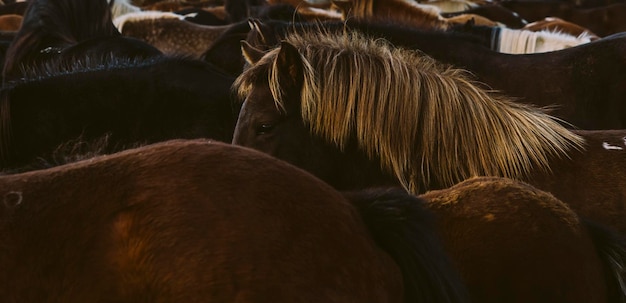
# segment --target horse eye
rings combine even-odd
[[[265,123],[260,125],[259,125],[256,130],[257,135],[260,135],[265,134],[273,130],[274,126],[273,124]]]

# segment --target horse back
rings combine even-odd
[[[265,302],[269,300],[296,302],[335,301],[339,298],[353,298],[358,301],[400,302],[402,278],[390,258],[380,253],[369,236],[357,212],[337,191],[301,170],[258,152],[239,147],[203,141],[171,141],[50,169],[0,177],[0,191],[5,199],[0,212],[0,230],[2,234],[0,294],[6,302],[40,302],[44,301],[79,302],[99,301],[103,298],[117,302],[139,302],[149,300],[164,302],[233,301]]]
[[[609,131],[575,131],[585,139],[586,143],[583,150],[573,151],[569,154],[569,158],[555,159],[552,163],[550,172],[538,172],[529,177],[529,182],[539,188],[550,192],[566,203],[581,216],[604,224],[624,235],[626,231],[626,224],[624,220],[624,212],[626,208],[626,171],[622,168],[626,168],[626,130],[611,130]]]

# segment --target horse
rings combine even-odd
[[[592,41],[592,36],[584,32],[578,36],[574,36],[569,34],[556,31],[545,30],[533,31],[524,29],[518,30],[503,28],[494,28],[492,31],[495,37],[491,38],[494,43],[493,48],[499,52],[511,54],[524,54],[539,53],[555,51],[573,47],[583,44],[588,43]]]
[[[172,13],[151,11],[125,15],[113,21],[119,31],[126,37],[130,37],[138,39],[147,43],[155,47],[165,54],[172,56],[185,56],[193,58],[200,58],[202,54],[206,51],[214,40],[230,27],[227,25],[215,26],[201,25],[183,20],[184,16]]]
[[[2,112],[0,146],[0,168],[25,170],[58,165],[56,158],[57,150],[63,150],[66,142],[79,142],[88,146],[95,141],[95,148],[103,153],[110,153],[140,144],[152,143],[177,138],[210,138],[225,142],[231,142],[239,107],[232,105],[231,88],[234,78],[223,74],[205,63],[191,59],[158,57],[148,60],[137,60],[102,57],[75,62],[71,69],[50,68],[36,70],[22,80],[7,85],[0,90],[0,101]],[[107,141],[100,141],[106,135]]]
[[[394,47],[384,40],[366,38],[356,32],[338,34],[311,32],[290,34],[279,47],[267,53],[237,79],[235,85],[240,96],[245,98],[234,133],[233,143],[261,150],[307,170],[338,189],[346,189],[378,185],[400,185],[416,195],[428,190],[446,188],[473,176],[497,176],[521,180],[553,194],[582,216],[606,225],[626,236],[626,173],[622,170],[626,165],[625,131],[574,131],[567,129],[543,110],[513,101],[510,97],[481,89],[464,70],[441,64],[420,52]],[[254,59],[255,55],[246,55],[246,59]]]
[[[389,0],[385,1],[375,0],[333,0],[333,4],[342,11],[344,15],[344,19],[350,19],[371,21],[378,22],[392,22],[422,29],[445,30],[451,25],[441,16],[439,8],[425,4],[422,4],[414,1],[398,0]]]
[[[227,142],[231,141],[238,108],[233,108],[230,87],[235,79],[200,61],[166,57],[154,47],[135,39],[121,37],[111,22],[106,1],[60,0],[38,0],[31,3],[30,10],[34,14],[27,14],[25,19],[34,24],[36,16],[47,16],[42,23],[56,26],[29,26],[20,31],[7,52],[14,51],[14,57],[7,56],[7,62],[13,66],[6,69],[19,78],[7,81],[0,91],[0,169],[21,171],[56,165],[56,150],[63,150],[69,142],[78,142],[106,153],[114,152],[139,144],[151,143],[176,138],[209,138]],[[45,54],[39,54],[39,48],[62,44],[74,42],[65,48]],[[102,18],[80,19],[97,14],[103,14]],[[28,66],[22,71],[16,70],[19,65]],[[58,44],[53,42],[53,37],[60,38]],[[86,23],[73,23],[69,21],[85,21]],[[82,3],[94,6],[83,7]]]
[[[516,13],[495,3],[488,3],[461,12],[453,13],[442,13],[441,15],[445,18],[452,17],[461,14],[468,14],[479,15],[499,23],[503,24],[507,27],[513,29],[519,29],[525,26],[528,22],[522,18]]]
[[[533,1],[523,1],[507,0],[500,3],[503,6],[518,13],[523,18],[531,22],[537,21],[547,17],[558,17],[588,29],[602,37],[626,31],[626,26],[623,21],[626,14],[626,3],[617,3],[605,6],[590,8],[581,8],[567,2]]]
[[[464,279],[473,302],[619,302],[625,297],[620,285],[624,278],[624,241],[612,241],[610,235],[606,239],[606,230],[596,224],[579,218],[567,205],[550,194],[522,182],[504,178],[478,177],[464,181],[449,188],[430,191],[419,197],[427,201],[427,208],[434,213],[444,247]],[[597,269],[603,266],[593,265],[598,259],[588,245],[595,246],[600,254],[604,251],[610,254],[599,257],[605,265],[605,280],[597,276]],[[603,298],[603,286],[589,287],[602,279],[602,285],[607,287],[608,298]],[[576,287],[588,289],[581,292],[573,291]],[[564,253],[581,254],[572,258]],[[588,232],[594,245],[587,242]],[[594,279],[586,274],[596,275]],[[584,269],[580,266],[591,266]]]
[[[21,25],[23,17],[21,15],[13,14],[8,14],[6,15],[0,15],[0,30],[3,31],[18,31]]]
[[[254,46],[262,50],[275,47],[284,36],[294,32],[313,30],[333,33],[342,32],[347,29],[360,32],[374,39],[383,38],[400,47],[419,50],[441,62],[468,70],[475,75],[483,88],[496,90],[516,98],[517,101],[551,109],[551,114],[567,122],[565,126],[591,130],[596,129],[619,129],[626,128],[626,109],[622,98],[626,92],[626,62],[623,55],[626,51],[626,34],[620,34],[559,51],[535,54],[519,55],[505,54],[491,50],[494,27],[467,26],[447,32],[421,31],[401,26],[350,21],[343,23],[303,24],[305,23],[290,24],[273,21],[255,21],[258,25],[249,34],[247,41]],[[242,68],[242,65],[230,69]],[[260,35],[265,39],[258,39]]]
[[[0,231],[3,236],[0,251],[0,296],[8,302],[32,303],[53,300],[71,303],[108,300],[119,302],[157,301],[162,302],[268,302],[425,302],[468,303],[465,288],[443,249],[433,227],[431,214],[424,208],[422,200],[405,193],[380,193],[373,201],[367,196],[352,196],[354,202],[313,176],[286,163],[250,149],[201,140],[184,141],[176,140],[125,151],[49,169],[0,177],[0,191],[4,202],[0,207]]]
[[[75,58],[98,57],[105,53],[110,53],[122,58],[148,58],[163,55],[157,49],[141,41],[124,37],[120,34],[112,23],[110,6],[106,0],[32,0],[27,7],[21,27],[7,51],[2,74],[5,81],[20,78],[24,69],[45,64],[71,65]]]
[[[253,22],[243,21],[238,23],[233,24],[216,39],[201,56],[200,59],[226,74],[233,77],[237,77],[242,71],[245,62],[241,50],[241,41],[246,39],[250,30]]]
[[[548,30],[554,32],[559,32],[566,33],[578,37],[582,35],[589,36],[592,41],[600,39],[600,37],[588,29],[585,28],[571,22],[566,21],[562,19],[554,17],[547,17],[543,19],[528,24],[523,27],[524,30],[539,31]]]

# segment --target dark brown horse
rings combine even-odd
[[[305,35],[290,35],[280,48],[269,52],[237,80],[238,92],[246,98],[240,114],[233,142],[258,149],[302,167],[339,189],[350,189],[389,184],[401,185],[415,193],[446,187],[473,176],[490,175],[523,179],[554,194],[582,216],[592,218],[626,234],[625,216],[626,174],[621,169],[626,163],[625,131],[587,132],[571,133],[542,111],[516,103],[503,96],[486,93],[476,86],[463,71],[443,66],[421,53],[394,48],[381,40],[366,39],[357,34],[334,35],[309,33]],[[546,300],[546,291],[538,291],[551,286],[527,286],[534,281],[531,273],[525,273],[524,282],[513,283],[526,286],[536,291],[505,292],[508,296],[488,297],[492,293],[469,290],[482,302],[528,302],[592,302],[617,302],[626,298],[624,288],[616,287],[608,295],[610,300],[581,298],[593,292],[568,287],[573,293],[561,292]],[[497,285],[497,278],[486,283],[480,273],[473,272],[473,282]],[[516,218],[523,224],[534,212]],[[509,205],[505,200],[512,196],[502,193],[500,202]],[[613,281],[619,281],[624,277],[622,272]],[[477,196],[483,187],[477,186]],[[555,278],[549,281],[563,281]]]
[[[314,24],[290,24],[266,21],[253,28],[262,30],[263,39],[258,39],[259,33],[251,30],[248,40],[253,46],[263,49],[275,47],[284,36],[291,32],[318,30],[330,32],[343,32],[346,27],[363,33],[369,37],[386,39],[398,46],[419,50],[442,62],[470,71],[489,88],[497,90],[514,97],[519,102],[552,108],[551,114],[579,128],[586,129],[626,129],[626,104],[622,98],[626,93],[626,33],[560,51],[537,54],[517,55],[503,54],[489,49],[494,33],[494,28],[472,26],[459,29],[454,32],[419,31],[396,26],[355,22]]]
[[[431,215],[422,205],[422,200],[400,192],[383,192],[374,197],[351,194],[352,203],[331,187],[302,170],[256,151],[234,146],[203,141],[171,141],[46,170],[0,177],[0,193],[4,200],[0,207],[0,232],[2,239],[0,250],[0,294],[4,302],[36,303],[50,301],[67,302],[315,302],[467,302],[463,285],[452,268],[433,229]]]
[[[238,109],[232,109],[230,87],[234,79],[219,72],[202,62],[162,56],[161,52],[144,42],[120,36],[110,20],[109,8],[105,0],[33,0],[26,18],[28,25],[19,32],[9,50],[12,54],[7,55],[7,73],[21,80],[7,83],[0,92],[0,167],[28,169],[39,167],[42,159],[45,166],[64,162],[55,160],[55,150],[71,141],[70,146],[78,142],[90,145],[95,141],[101,153],[113,152],[132,146],[178,138],[209,138],[230,142]],[[101,137],[107,137],[106,145],[101,146]],[[45,47],[43,55],[40,47]]]
[[[230,88],[234,80],[202,62],[177,58],[157,58],[150,60],[136,60],[94,57],[87,61],[77,60],[70,69],[41,68],[27,75],[22,81],[11,83],[0,90],[1,113],[0,164],[1,169],[21,169],[26,170],[65,162],[57,159],[56,152],[69,142],[71,147],[79,142],[88,146],[95,142],[96,152],[109,153],[137,145],[179,138],[209,138],[227,142],[231,141],[239,107],[233,107]],[[100,140],[103,136],[107,137],[106,142]],[[87,148],[86,153],[93,152]]]
[[[616,268],[626,263],[623,246],[607,237],[602,228],[588,222],[583,222],[567,205],[548,194],[524,183],[509,179],[482,177],[470,179],[447,189],[429,192],[419,197],[428,201],[427,206],[436,216],[438,226],[447,251],[463,276],[474,302],[620,302],[625,296],[619,284],[623,279],[624,271]],[[602,258],[609,275],[604,279],[597,277],[597,258],[589,247],[593,246],[586,238],[589,231],[600,254],[604,251],[618,254],[612,256],[605,254]],[[608,298],[603,296],[603,287],[607,287]],[[605,281],[603,285],[591,286],[601,280]],[[574,288],[587,291],[578,292]]]
[[[25,13],[22,25],[6,54],[3,76],[8,80],[18,79],[23,75],[23,71],[43,64],[50,65],[54,64],[64,66],[72,65],[74,60],[92,57],[101,57],[105,54],[121,58],[130,58],[143,59],[161,55],[160,51],[146,43],[138,40],[124,37],[120,34],[112,23],[110,6],[106,0],[31,0]]]
[[[571,132],[541,110],[514,102],[507,97],[483,91],[461,70],[441,65],[421,53],[392,47],[383,40],[367,39],[355,34],[309,34],[289,36],[281,48],[271,51],[241,76],[237,82],[240,94],[247,97],[240,114],[233,142],[260,149],[304,168],[338,188],[351,188],[377,184],[401,184],[415,194],[431,189],[445,188],[472,176],[499,176],[521,179],[552,193],[582,215],[605,224],[626,235],[626,176],[622,168],[626,166],[626,131]]]

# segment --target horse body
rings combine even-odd
[[[293,51],[290,63],[279,55],[285,46],[271,52],[240,77],[237,83],[241,94],[247,96],[236,127],[233,142],[257,148],[309,170],[333,186],[359,186],[363,183],[383,184],[390,181],[403,186],[415,194],[430,189],[445,188],[472,176],[489,175],[521,179],[552,193],[584,216],[599,221],[626,235],[624,220],[626,177],[621,169],[626,160],[626,153],[621,150],[626,132],[618,131],[610,132],[584,133],[582,137],[565,129],[544,113],[532,108],[505,102],[497,96],[490,97],[463,77],[458,78],[458,70],[440,67],[424,56],[379,46],[362,38],[350,43],[346,37],[326,38],[292,35],[289,41],[307,46],[308,58],[299,63],[303,55]],[[342,78],[340,72],[369,64],[363,62],[373,62],[374,68],[358,71],[352,69],[353,76]],[[323,64],[322,54],[332,54],[339,63]],[[366,84],[368,78],[382,79],[386,77],[389,81]],[[351,87],[370,87],[357,94],[351,92]],[[337,55],[332,47],[348,49]],[[457,83],[448,92],[444,87],[453,82]],[[316,43],[323,41],[327,44],[324,48]],[[612,182],[601,182],[610,177]]]
[[[157,49],[141,41],[122,37],[113,24],[109,5],[106,0],[94,1],[64,0],[37,0],[30,2],[24,16],[22,26],[7,51],[3,73],[5,80],[15,80],[21,77],[24,69],[45,63],[50,64],[55,63],[61,65],[71,64],[74,60],[104,54],[115,54],[120,57],[135,58],[149,58],[162,55]]]
[[[626,3],[618,3],[590,8],[583,8],[577,7],[573,4],[559,1],[502,1],[501,5],[516,12],[525,19],[531,22],[539,20],[548,17],[558,17],[581,26],[587,28],[596,34],[602,37],[625,31],[626,27],[622,21],[626,12]]]
[[[524,180],[561,198],[568,205],[544,201],[530,207],[520,190],[494,190],[493,184],[474,184],[472,192],[476,200],[492,193],[497,203],[470,214],[457,208],[480,209],[470,203],[463,206],[442,198],[431,207],[443,222],[444,242],[457,240],[461,230],[469,229],[467,236],[482,248],[475,251],[458,242],[446,246],[466,281],[473,300],[484,302],[618,302],[626,298],[623,282],[623,270],[626,227],[624,220],[626,175],[621,169],[626,163],[625,131],[571,133],[539,110],[506,101],[506,97],[490,96],[472,84],[461,71],[442,66],[418,53],[394,48],[379,40],[367,40],[356,34],[313,34],[290,35],[280,48],[270,51],[239,77],[236,83],[240,96],[246,96],[236,127],[233,142],[263,151],[303,168],[340,190],[387,185],[401,185],[416,194],[429,190],[448,187],[473,176],[485,175],[502,176]],[[576,271],[567,273],[572,267],[563,262],[562,248],[573,241],[567,240],[547,251],[530,253],[526,244],[547,241],[545,248],[560,242],[543,237],[556,231],[570,233],[572,228],[528,221],[547,211],[545,219],[551,221],[573,211],[619,231],[620,239],[609,245],[622,252],[617,259],[601,252],[606,281],[597,285],[598,267],[590,266],[590,276]],[[494,230],[520,226],[537,239],[504,244]],[[494,260],[506,260],[526,259],[503,273],[501,263],[493,264]],[[590,255],[577,255],[573,264],[590,260]],[[513,216],[507,223],[495,224],[494,218]],[[451,188],[451,197],[469,197]],[[490,240],[477,238],[482,233],[495,242],[483,247]],[[484,225],[467,219],[476,217],[485,221]],[[546,257],[553,260],[545,264],[536,264]],[[456,83],[449,90],[440,88],[451,84]],[[528,259],[532,255],[541,255],[536,259]],[[246,54],[246,58],[255,59],[254,55]],[[596,245],[597,252],[605,250]]]
[[[539,188],[550,192],[566,203],[581,216],[595,220],[613,228],[626,236],[626,223],[624,219],[626,207],[626,171],[622,168],[626,167],[626,147],[624,139],[626,135],[626,130],[612,130],[610,131],[574,131],[585,139],[585,150],[568,152],[568,158],[556,159],[551,161],[551,172],[536,172],[525,179],[530,183]]]
[[[572,35],[548,31],[544,31],[514,30],[502,28],[499,31],[499,47],[497,51],[512,54],[524,54],[548,52],[574,47],[591,41],[590,37],[583,35],[577,37]]]
[[[121,36],[111,21],[110,10],[106,1],[60,0],[39,0],[31,2],[25,18],[27,26],[22,28],[9,48],[4,72],[12,82],[6,84],[1,93],[1,165],[3,169],[31,169],[66,162],[54,156],[58,151],[77,148],[86,153],[109,153],[137,145],[177,138],[211,138],[222,141],[230,141],[236,117],[231,106],[230,89],[233,79],[198,61],[167,58],[156,48],[140,40]]]
[[[428,208],[436,215],[438,228],[447,251],[463,276],[474,302],[619,302],[614,298],[607,298],[604,293],[620,294],[619,286],[610,284],[615,277],[604,277],[594,244],[590,240],[586,224],[565,204],[550,194],[522,182],[501,178],[480,177],[467,180],[449,188],[430,191],[419,197],[427,201]],[[572,291],[573,287],[587,290],[583,292]]]
[[[376,204],[353,205],[337,191],[301,170],[260,153],[228,145],[198,141],[172,141],[45,170],[0,177],[0,193],[5,197],[0,212],[0,231],[3,243],[0,249],[0,294],[5,302],[39,302],[52,300],[66,302],[137,302],[144,301],[175,302],[263,302],[272,301],[295,302],[403,302],[403,290],[428,298],[429,287],[406,277],[404,282],[399,265],[372,240],[357,207],[369,212],[368,218],[388,220],[393,225],[400,221],[394,215],[404,207],[395,201],[384,202],[387,208],[376,211]],[[466,302],[451,295],[456,289],[442,289],[441,298],[431,297],[425,302]],[[415,265],[429,267],[441,255],[429,255],[423,264],[408,265],[415,271]],[[393,239],[400,247],[417,235],[407,234]],[[425,232],[420,244],[431,249],[434,237]],[[435,288],[454,280],[442,272]],[[404,210],[420,201],[405,194],[411,201]],[[414,225],[422,225],[426,222],[409,222]]]
[[[155,47],[167,55],[185,56],[194,58],[198,58],[208,49],[212,42],[228,28],[228,25],[216,26],[201,25],[182,20],[183,16],[169,13],[165,16],[151,12],[141,12],[141,14],[129,14],[125,15],[120,19],[115,20],[117,27],[124,36],[131,37],[141,40]]]
[[[227,142],[231,140],[237,112],[231,105],[230,88],[234,79],[223,75],[205,64],[190,60],[161,58],[147,61],[122,60],[113,58],[93,59],[88,62],[78,62],[68,70],[37,71],[33,78],[5,87],[2,91],[3,134],[2,147],[4,168],[14,168],[28,164],[36,158],[42,158],[51,163],[55,162],[52,156],[57,148],[69,141],[89,142],[108,135],[108,141],[101,152],[111,152],[142,143],[149,143],[178,138],[210,138]]]

